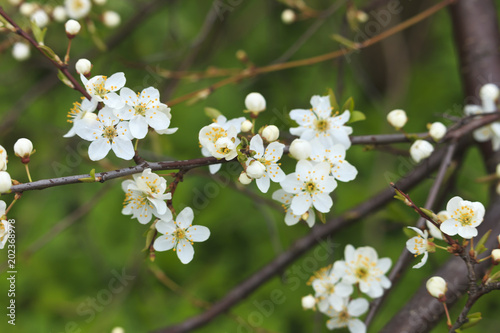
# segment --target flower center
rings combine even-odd
[[[466,226],[471,225],[471,224],[473,217],[473,211],[471,208],[464,206],[463,206],[458,210],[456,212],[458,222],[460,222],[462,226]]]
[[[114,138],[118,136],[116,128],[112,125],[110,126],[106,126],[103,131],[103,137],[109,139],[109,140],[113,140]]]
[[[345,323],[349,322],[349,319],[350,317],[346,309],[342,310],[344,311],[339,312],[338,317],[338,321],[341,323]]]
[[[316,184],[314,182],[310,181],[306,183],[305,190],[310,193],[314,193],[316,190]]]
[[[328,121],[324,119],[318,119],[320,120],[315,120],[315,124],[316,130],[320,132],[324,132],[328,130],[329,126]]]
[[[73,6],[75,10],[79,10],[83,8],[84,6],[83,2],[80,0],[75,1],[73,2]]]
[[[186,237],[186,234],[185,230],[181,228],[177,228],[175,232],[174,231],[175,235],[175,236],[178,240],[183,239]]]
[[[331,283],[329,283],[325,285],[325,287],[326,293],[331,294],[333,294],[335,291],[335,285]]]
[[[358,280],[365,280],[367,278],[368,274],[368,270],[364,267],[358,267],[355,272],[355,276],[356,276]]]
[[[70,123],[72,123],[74,119],[78,117],[80,119],[82,118],[84,114],[81,109],[80,110],[81,105],[79,102],[75,102],[74,101],[73,106],[69,112],[68,113],[67,117],[71,119],[66,120]]]
[[[94,83],[93,86],[94,94],[102,98],[103,97],[110,91],[105,88],[106,77],[102,81]]]

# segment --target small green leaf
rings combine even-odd
[[[211,119],[216,120],[220,115],[221,117],[222,113],[216,109],[214,108],[209,107],[205,107],[204,110],[205,114]]]
[[[348,110],[352,112],[354,109],[354,101],[352,97],[349,97],[349,98],[344,104],[341,110],[340,111],[342,112],[346,110]]]
[[[355,6],[352,5],[348,7],[346,14],[347,21],[352,31],[356,32],[359,31],[359,22],[357,18],[357,14],[358,10]]]
[[[39,49],[41,49],[44,54],[52,60],[53,60],[59,63],[60,64],[62,64],[62,62],[58,56],[50,47],[43,45],[38,45]]]
[[[60,80],[61,81],[67,86],[73,89],[74,89],[74,86],[72,82],[59,70],[57,76]]]
[[[333,40],[345,46],[350,49],[357,49],[358,47],[356,43],[338,34],[334,34],[330,36]]]
[[[420,207],[420,210],[426,214],[427,216],[433,220],[435,220],[436,215],[435,214],[433,211]]]
[[[326,223],[326,219],[325,214],[318,211],[317,210],[317,215],[322,223],[324,224]]]
[[[145,246],[142,250],[142,251],[146,251],[150,249],[149,248],[152,242],[155,235],[156,231],[154,227],[152,228],[150,227],[147,232],[146,235],[146,239]]]
[[[328,93],[330,101],[331,107],[333,107],[334,110],[338,110],[339,108],[339,107],[335,94],[331,88],[329,88],[328,91]]]
[[[95,169],[92,169],[89,174],[89,177],[79,178],[78,180],[85,183],[91,183],[96,182],[95,173]]]
[[[33,21],[31,21],[31,25],[32,31],[36,41],[40,44],[42,45],[44,44],[44,40],[47,29],[46,27],[42,29]]]
[[[488,239],[491,234],[492,230],[490,229],[484,234],[476,245],[475,249],[476,255],[478,255],[482,253],[488,249],[484,246],[485,243]]]
[[[366,118],[365,114],[360,111],[357,111],[355,110],[351,112],[349,121],[346,123],[348,124],[360,121],[366,120]]]
[[[474,313],[467,316],[468,320],[468,322],[462,325],[461,328],[462,331],[471,327],[475,326],[481,319],[482,321],[481,313],[477,312],[479,313]]]

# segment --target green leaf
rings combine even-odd
[[[333,107],[334,110],[338,110],[339,108],[339,107],[335,94],[331,88],[329,88],[328,91],[328,93],[330,101],[331,107]]]
[[[482,321],[481,313],[479,312],[477,313],[470,314],[466,317],[468,318],[468,322],[462,325],[461,328],[462,331],[471,327],[475,326],[481,319]]]
[[[341,110],[340,111],[342,112],[346,110],[348,110],[352,112],[354,109],[354,101],[352,97],[349,97],[349,98],[344,104]]]
[[[485,243],[488,239],[491,234],[492,230],[490,229],[484,234],[476,245],[475,249],[476,255],[478,255],[486,251],[487,249],[484,245]]]
[[[346,14],[347,21],[352,31],[357,32],[359,29],[359,23],[357,18],[357,14],[358,10],[354,5],[352,5],[348,7]]]
[[[52,60],[53,60],[59,63],[60,64],[62,64],[62,62],[57,54],[49,47],[45,45],[38,45],[39,49],[41,49],[44,54]]]
[[[436,215],[435,214],[433,211],[420,207],[420,210],[426,214],[427,216],[433,220],[435,220]]]
[[[364,113],[363,112],[354,110],[355,111],[351,111],[350,118],[348,122],[346,123],[348,124],[360,121],[366,120],[366,117]]]
[[[345,46],[350,49],[356,49],[358,48],[356,43],[338,34],[334,34],[330,36],[333,40]]]
[[[215,120],[220,116],[223,114],[218,110],[214,108],[209,107],[205,107],[204,110],[205,114],[211,119]]]
[[[73,89],[74,89],[74,86],[72,82],[59,70],[57,76],[60,80],[61,81],[67,86]]]
[[[318,211],[317,210],[317,215],[322,223],[324,224],[326,223],[326,219],[325,214]]]
[[[44,40],[47,29],[46,27],[42,29],[33,21],[31,21],[31,25],[32,31],[36,41],[40,44],[42,45],[44,44]]]
[[[144,251],[148,251],[151,244],[155,235],[156,231],[154,227],[152,228],[150,227],[146,234],[146,240],[145,247],[141,250]]]

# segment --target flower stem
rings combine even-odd
[[[445,302],[442,302],[442,304],[443,304],[447,319],[447,325],[449,329],[450,327],[451,329],[452,325],[449,313],[447,306]]]
[[[64,64],[67,65],[69,61],[70,55],[69,57],[71,46],[72,38],[69,38],[68,41],[68,45],[66,53],[64,60]]]
[[[31,177],[29,169],[28,164],[25,164],[25,166],[28,178],[30,182],[33,182]]]
[[[138,147],[139,138],[138,140],[137,138],[134,146],[134,150],[137,151]]]

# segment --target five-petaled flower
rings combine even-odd
[[[312,146],[312,152],[310,156],[311,160],[315,162],[322,162],[324,161],[329,163],[331,167],[331,174],[335,179],[343,182],[347,182],[352,180],[356,177],[358,172],[355,167],[345,160],[346,150],[343,145],[339,144],[335,144],[330,148],[326,148],[316,139],[311,142]]]
[[[462,199],[461,197],[455,196],[447,203],[446,211],[450,214],[450,218],[444,221],[440,226],[441,231],[446,234],[452,236],[457,234],[465,239],[469,239],[477,236],[478,232],[476,228],[478,226],[482,223],[484,217],[485,209],[483,205],[479,202],[472,202]]]
[[[202,242],[208,239],[210,235],[210,230],[206,227],[198,225],[191,225],[194,218],[193,210],[189,207],[186,207],[179,213],[174,222],[170,209],[165,213],[155,225],[158,232],[162,234],[155,241],[153,246],[156,251],[166,251],[172,249],[177,252],[178,257],[183,264],[187,264],[193,259],[194,253],[193,242]]]
[[[412,267],[417,269],[423,266],[426,262],[428,258],[428,252],[433,252],[435,247],[433,243],[428,240],[429,234],[427,230],[422,231],[421,229],[413,227],[408,227],[417,233],[417,236],[410,238],[406,243],[406,247],[408,251],[416,256],[424,254],[419,264],[417,264]]]
[[[119,72],[114,74],[108,78],[107,76],[95,76],[88,80],[82,73],[80,76],[82,81],[88,93],[99,102],[103,102],[107,106],[111,108],[118,109],[123,107],[125,103],[124,100],[115,92],[124,87],[126,80],[125,76],[123,72]]]
[[[371,247],[361,247],[356,249],[350,244],[345,247],[345,254],[344,261],[339,261],[335,262],[334,267],[335,271],[343,272],[342,281],[347,283],[358,284],[361,291],[371,297],[376,298],[382,296],[384,287],[386,289],[391,286],[391,281],[384,275],[389,269],[392,261],[388,258],[383,258],[379,259],[376,251]]]
[[[105,107],[99,111],[97,119],[82,119],[79,124],[75,129],[76,133],[83,139],[92,142],[89,147],[89,158],[94,161],[103,159],[111,149],[115,153],[117,157],[127,160],[132,159],[135,153],[129,128],[127,121],[121,121],[115,116],[110,108]]]
[[[158,175],[151,172],[150,168],[143,170],[142,174],[133,175],[134,180],[125,180],[122,184],[122,189],[126,192],[122,214],[127,215],[132,214],[132,218],[137,218],[141,224],[145,224],[149,222],[154,215],[159,216],[167,213],[168,209],[165,200],[171,200],[171,193],[165,193],[167,186],[166,180]]]
[[[276,200],[281,203],[286,213],[285,218],[285,223],[290,226],[298,223],[302,218],[306,222],[309,227],[313,226],[315,222],[315,215],[314,210],[310,208],[307,212],[301,215],[295,215],[290,208],[291,202],[295,195],[288,193],[283,189],[279,189],[272,194],[272,199]]]
[[[315,165],[306,160],[299,160],[296,166],[296,172],[288,175],[279,183],[285,191],[294,195],[290,207],[293,213],[300,216],[305,213],[313,206],[319,211],[323,213],[329,212],[333,204],[333,202],[329,194],[337,187],[337,183],[334,177],[330,176],[330,164],[326,162],[322,162]]]
[[[250,151],[254,152],[253,156],[247,160],[247,166],[256,161],[261,163],[265,168],[263,175],[256,180],[257,187],[264,193],[266,193],[270,186],[270,181],[276,182],[280,182],[284,180],[286,176],[284,172],[281,169],[278,162],[282,156],[285,145],[278,142],[271,142],[264,151],[263,141],[260,135],[256,134],[250,141]]]
[[[291,128],[290,133],[294,135],[300,136],[301,139],[310,141],[317,137],[325,147],[331,147],[335,144],[340,143],[347,149],[351,146],[351,142],[349,136],[352,132],[352,128],[344,125],[350,119],[350,113],[347,109],[340,116],[336,113],[332,114],[333,110],[330,103],[329,96],[313,96],[310,102],[313,109],[295,109],[290,111],[290,118],[294,120],[298,123],[299,127]]]
[[[234,126],[230,126],[227,130],[223,127],[215,123],[204,127],[199,131],[199,140],[202,147],[206,148],[211,155],[219,159],[231,160],[237,156],[237,148],[240,142],[240,140],[236,137],[238,130]]]
[[[135,94],[131,89],[125,87],[120,90],[120,95],[126,104],[123,108],[114,110],[114,114],[120,119],[129,120],[130,131],[133,137],[138,139],[142,139],[147,135],[149,126],[158,131],[166,130],[170,124],[170,120],[166,113],[165,113],[160,110],[169,108],[164,104],[159,101],[159,91],[152,87],[146,88],[140,93]]]
[[[331,308],[325,313],[331,317],[326,324],[328,329],[332,330],[338,328],[347,327],[351,333],[366,333],[366,326],[361,320],[356,318],[362,315],[368,310],[369,304],[367,300],[363,298],[359,298],[351,300],[345,298],[343,302],[340,312],[333,308]]]

